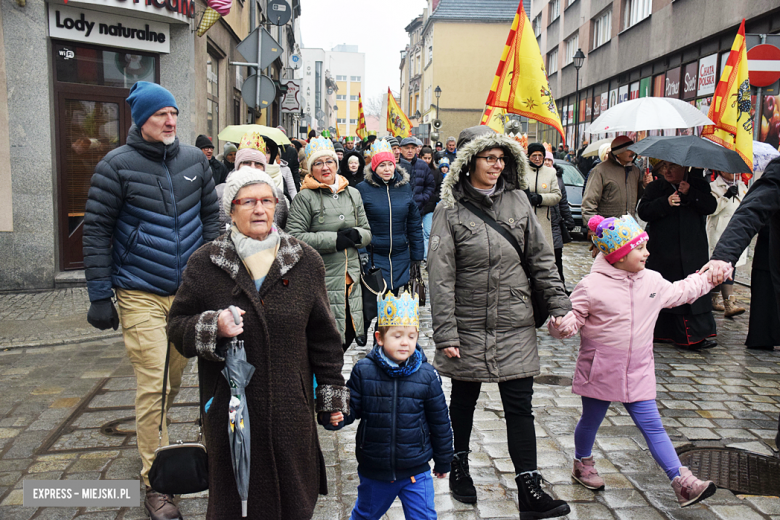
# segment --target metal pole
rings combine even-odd
[[[574,147],[575,157],[576,157],[577,144],[578,138],[578,129],[579,121],[578,123],[579,107],[579,82],[578,80],[579,70],[577,67],[576,72],[576,83],[575,88],[576,92],[575,115],[575,127],[573,149]]]
[[[757,106],[755,111],[754,134],[753,139],[757,141],[760,140],[760,133],[762,116],[763,106],[762,98],[763,94],[763,88],[759,87],[757,91],[756,102],[757,100]],[[761,44],[764,44],[766,41],[766,34],[760,34]]]
[[[262,29],[258,23],[257,30],[257,58],[258,66],[256,74],[256,81],[255,104],[256,109],[255,118],[255,123],[257,123],[258,115],[259,110],[260,112],[260,89],[261,71],[259,65],[261,63],[262,35]],[[252,3],[254,4],[254,0]]]

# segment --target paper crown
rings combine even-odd
[[[592,238],[593,243],[604,255],[607,261],[612,264],[629,253],[640,244],[648,240],[648,236],[630,214],[618,218],[614,217],[607,218],[597,215],[590,219],[588,226],[593,233]]]
[[[353,142],[355,141],[355,137],[353,136],[346,136],[345,138],[345,142]]]
[[[385,152],[392,154],[393,152],[391,145],[384,139],[376,139],[370,147],[371,153],[372,156],[376,155],[380,153]]]
[[[331,138],[331,134],[329,130],[325,130],[321,132],[321,137]]]
[[[364,158],[370,160],[372,156],[372,153],[370,148],[366,148],[363,152],[363,154]]]
[[[395,326],[411,326],[419,328],[419,319],[418,315],[419,305],[417,294],[413,298],[409,292],[404,292],[397,298],[389,291],[384,298],[380,298],[378,302],[378,319],[377,326],[382,326],[386,327]]]
[[[450,163],[449,159],[446,157],[442,157],[439,161],[439,166],[442,166],[440,165],[445,164],[449,165]]]
[[[322,152],[332,152],[335,156],[335,150],[333,144],[330,139],[323,137],[316,138],[311,138],[305,149],[305,153],[307,161],[315,154],[322,154]]]
[[[248,148],[257,150],[265,154],[266,153],[266,146],[265,142],[263,138],[259,132],[247,132],[241,139],[238,149],[239,150]]]

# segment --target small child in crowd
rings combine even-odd
[[[582,396],[583,413],[575,429],[575,455],[572,477],[587,488],[594,490],[604,489],[604,481],[598,474],[592,454],[592,449],[598,429],[612,401],[621,402],[643,435],[654,459],[666,473],[682,507],[696,503],[716,493],[714,482],[698,480],[680,461],[660,418],[656,402],[656,383],[653,350],[653,329],[661,309],[690,303],[712,291],[712,285],[705,274],[696,273],[674,283],[665,280],[658,272],[645,269],[648,236],[629,214],[619,218],[592,217],[588,225],[594,234],[592,240],[600,252],[593,263],[590,274],[583,278],[571,295],[572,309],[558,324],[550,320],[548,327],[552,335],[558,338],[566,338],[581,330],[581,344],[571,391]]]
[[[376,520],[382,517],[397,497],[401,500],[406,519],[436,519],[433,484],[429,462],[433,457],[434,463],[433,474],[443,479],[449,471],[453,455],[452,434],[447,407],[438,373],[428,362],[417,342],[419,325],[417,297],[404,292],[397,298],[389,292],[379,303],[375,348],[354,366],[347,385],[350,390],[350,413],[344,417],[342,413],[322,414],[320,421],[328,430],[338,429],[360,419],[356,437],[356,454],[360,481],[357,499],[351,515],[351,520]]]

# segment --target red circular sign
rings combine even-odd
[[[749,74],[749,78],[751,85],[758,87],[766,87],[771,85],[780,79],[780,48],[767,44],[762,44],[754,47],[747,51]]]

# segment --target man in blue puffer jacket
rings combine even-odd
[[[319,421],[328,429],[338,429],[360,418],[356,439],[356,453],[360,482],[357,501],[350,517],[354,520],[379,520],[398,496],[401,500],[407,520],[435,519],[433,482],[431,478],[429,460],[434,459],[433,474],[443,479],[450,470],[453,454],[451,425],[439,375],[429,363],[417,343],[419,324],[417,298],[405,292],[398,298],[389,293],[378,303],[377,344],[369,354],[355,365],[347,385],[350,390],[350,413],[345,417],[340,413],[320,414]]]
[[[401,155],[399,163],[410,175],[413,189],[415,202],[421,215],[427,202],[434,198],[434,192],[436,185],[433,175],[428,164],[417,157],[417,140],[412,137],[406,137],[401,142]]]
[[[164,363],[168,354],[170,389],[165,407],[171,405],[180,388],[182,374],[187,362],[168,342],[166,331],[168,313],[190,255],[204,243],[215,239],[219,235],[218,204],[211,170],[204,154],[196,147],[181,144],[176,136],[178,108],[171,93],[159,85],[141,81],[133,86],[127,99],[135,125],[130,128],[125,145],[113,150],[100,161],[92,178],[86,206],[83,235],[84,262],[91,306],[88,313],[88,323],[99,329],[117,328],[121,318],[126,349],[137,378],[136,405],[137,444],[143,464],[141,476],[147,487],[145,507],[153,520],[180,518],[180,514],[170,495],[160,494],[150,487],[148,475],[158,443],[158,428],[161,422]],[[162,445],[168,445],[166,420],[162,420]],[[118,315],[112,301],[114,288],[119,309]]]

